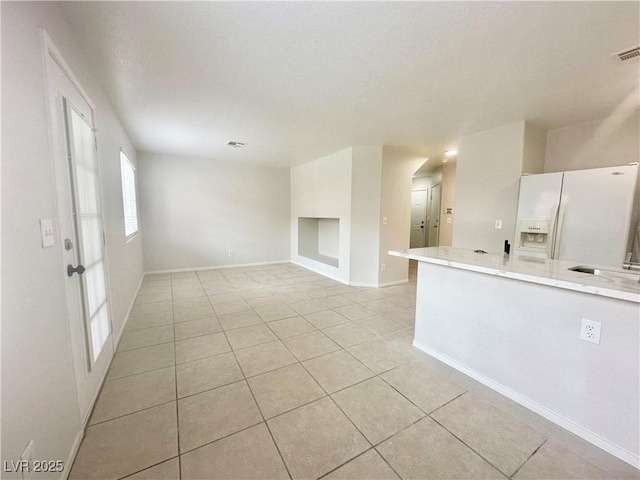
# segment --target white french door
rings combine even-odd
[[[59,243],[62,260],[62,275],[65,280],[66,299],[80,418],[83,424],[87,419],[114,353],[108,300],[98,161],[93,124],[94,113],[92,105],[64,63],[51,45],[47,45],[46,58],[47,81],[57,199]]]
[[[99,191],[99,177],[94,132],[91,123],[65,98],[65,118],[72,201],[72,213],[75,225],[75,238],[77,249],[78,265],[67,264],[67,276],[79,275],[77,279],[81,293],[84,327],[86,334],[88,369],[91,370],[101,353],[111,332],[108,308],[101,207]]]

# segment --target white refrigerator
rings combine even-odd
[[[572,261],[578,264],[615,267],[620,268],[624,262],[628,243],[638,168],[637,163],[624,166],[522,176],[520,184],[515,243],[515,254]]]

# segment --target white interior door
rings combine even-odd
[[[46,62],[58,209],[58,227],[65,285],[78,400],[81,422],[86,421],[113,356],[113,348],[106,282],[106,267],[103,236],[98,167],[93,124],[93,109],[86,97],[59,64],[59,60],[47,54]]]
[[[439,228],[441,204],[441,185],[437,184],[431,188],[430,209],[429,215],[428,238],[428,246],[431,247],[438,246],[439,242]]]
[[[411,224],[410,247],[415,248],[425,247],[425,237],[427,217],[427,192],[426,188],[421,190],[412,190],[411,207]]]

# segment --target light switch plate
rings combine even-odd
[[[40,219],[40,224],[42,247],[45,248],[53,246],[55,245],[53,229],[53,224],[51,219]]]
[[[502,219],[496,219],[495,222],[495,229],[502,229]]]

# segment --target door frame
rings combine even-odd
[[[63,217],[67,213],[61,206],[61,202],[72,202],[68,189],[70,188],[69,177],[61,175],[57,164],[63,161],[68,166],[66,122],[54,127],[54,117],[57,113],[51,109],[53,101],[50,94],[51,79],[47,62],[49,57],[55,63],[62,73],[69,81],[78,94],[91,110],[91,125],[95,133],[96,127],[95,105],[73,73],[60,51],[45,30],[41,29],[43,69],[44,73],[45,105],[49,135],[49,144],[51,160],[52,177],[55,191],[54,202],[58,235],[58,247],[61,282],[67,292],[67,276],[65,268],[65,247],[60,227],[63,223]],[[69,297],[65,294],[65,310],[68,318],[66,325],[68,329],[70,340],[69,344],[77,398],[80,392],[77,364],[73,331],[78,327],[72,324],[76,319],[70,310]],[[116,347],[113,332],[111,295],[108,254],[105,241],[103,245],[105,276],[105,287],[107,291],[107,307],[111,332],[111,356],[108,360],[109,365],[112,361]],[[84,430],[100,390],[98,387],[90,396],[87,412],[82,412],[79,398],[78,403],[79,421]],[[87,357],[83,359],[86,370],[85,375],[91,374],[91,370],[86,362],[94,363],[85,345],[82,350]],[[104,233],[104,200],[100,180],[97,194],[102,207],[101,213],[103,220],[102,228]],[[81,317],[82,329],[86,341],[91,341],[87,335],[85,318]],[[99,179],[102,179],[100,164],[96,148],[96,159]],[[102,377],[96,380],[98,385],[102,385],[108,371],[108,365]],[[69,222],[65,217],[64,222]]]

